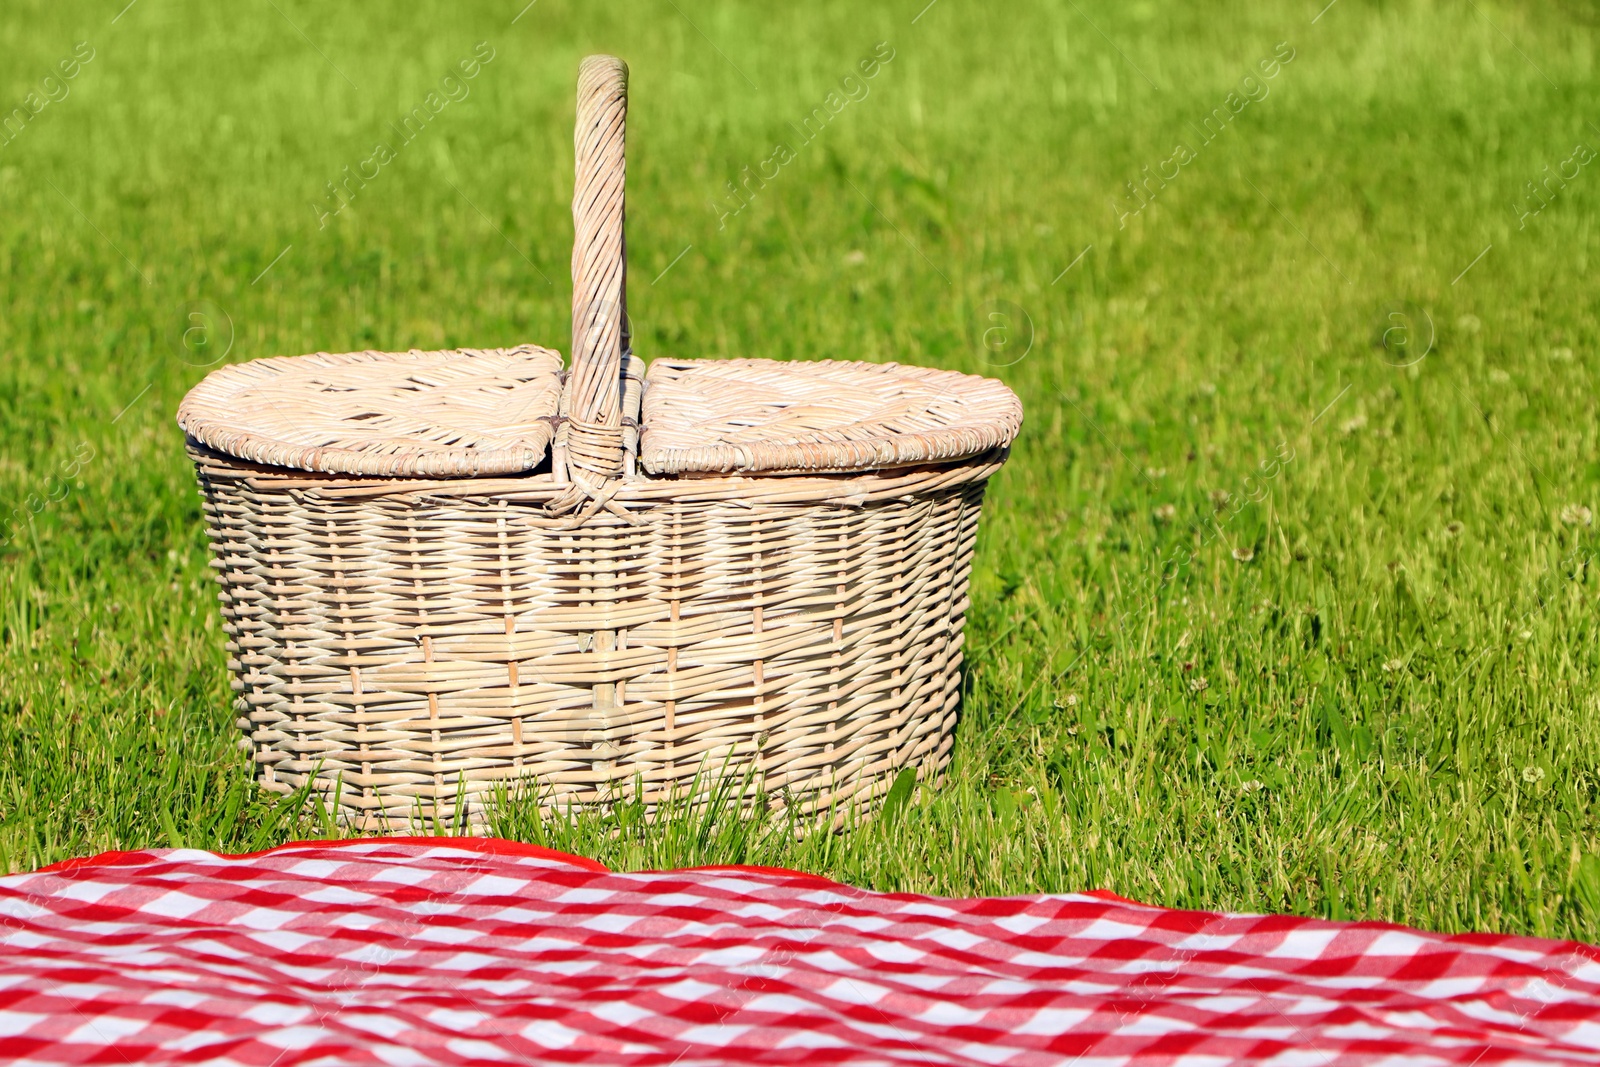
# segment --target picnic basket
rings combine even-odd
[[[543,348],[278,357],[221,367],[196,386],[178,409],[213,545],[238,718],[263,787],[282,793],[309,786],[356,830],[397,830],[425,822],[479,825],[497,790],[530,788],[544,806],[588,805],[635,797],[652,806],[727,772],[745,775],[805,817],[869,810],[904,767],[932,780],[947,764],[957,706],[968,575],[985,481],[1001,466],[1022,419],[1018,399],[1000,382],[953,372],[853,361],[655,360],[648,372],[631,350],[625,298],[623,152],[628,70],[617,58],[585,59],[578,81],[571,367]]]

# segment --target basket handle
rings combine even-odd
[[[624,201],[625,170],[624,133],[627,105],[628,67],[614,56],[598,55],[584,58],[579,70],[575,138],[574,230],[571,366],[564,385],[561,406],[562,416],[553,449],[553,473],[559,482],[604,484],[622,478],[625,468],[623,401],[625,356],[629,353],[625,282]]]

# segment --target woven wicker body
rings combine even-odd
[[[588,803],[643,793],[646,803],[685,793],[698,772],[754,771],[765,788],[812,812],[865,806],[903,766],[930,778],[946,764],[958,695],[966,585],[984,482],[998,457],[948,467],[831,479],[714,479],[642,484],[619,499],[642,523],[600,513],[575,530],[542,506],[560,489],[546,478],[371,485],[272,471],[195,449],[220,570],[238,713],[268,789],[295,790],[309,779],[362,829],[402,827],[419,816],[453,821],[462,795],[474,820],[497,786],[534,783],[546,804]]]
[[[809,816],[844,818],[868,809],[905,767],[930,780],[947,765],[958,700],[967,583],[984,484],[1003,461],[1022,417],[1014,394],[989,379],[891,364],[661,361],[646,374],[627,346],[622,229],[624,67],[616,59],[586,59],[579,79],[572,369],[559,379],[555,354],[539,348],[305,356],[223,368],[190,394],[178,411],[198,473],[218,569],[238,715],[265,787],[285,793],[309,785],[357,830],[407,829],[420,821],[477,824],[501,789],[559,807],[637,798],[652,806],[727,773],[752,777],[767,794]]]

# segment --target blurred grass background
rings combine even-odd
[[[1600,940],[1600,690],[1596,673],[1596,324],[1590,266],[1600,175],[1574,148],[1600,149],[1593,5],[1427,0],[1167,4],[1094,0],[771,5],[687,0],[594,6],[559,0],[336,6],[302,0],[22,2],[0,13],[0,115],[25,102],[81,41],[95,56],[0,149],[0,671],[0,868],[21,869],[99,849],[178,844],[238,851],[333,828],[253,794],[236,746],[198,501],[171,414],[210,363],[308,351],[567,343],[572,84],[582,55],[610,50],[631,63],[629,303],[640,355],[893,359],[1001,376],[1023,397],[1029,422],[985,510],[969,626],[967,695],[950,783],[874,827],[806,842],[692,814],[654,829],[627,815],[550,825],[509,806],[498,828],[627,867],[746,861],[798,866],[871,887],[962,895],[1104,888],[1160,905],[1301,913]],[[482,41],[495,58],[324,227],[315,203]],[[792,129],[883,41],[894,56],[808,145]],[[782,141],[797,157],[730,218],[725,187]],[[1196,156],[1121,223],[1129,192],[1182,144]],[[1240,83],[1283,44],[1295,57],[1248,93]],[[1209,145],[1197,129],[1219,106],[1234,118]]]

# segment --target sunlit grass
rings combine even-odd
[[[801,6],[428,3],[387,11],[283,1],[222,10],[186,0],[144,0],[123,13],[86,3],[8,5],[0,109],[19,101],[82,40],[96,56],[0,155],[0,500],[0,690],[0,865],[16,870],[99,849],[181,844],[239,851],[336,829],[310,804],[256,796],[236,744],[198,502],[171,413],[208,362],[319,350],[539,343],[566,348],[572,84],[582,54],[610,49],[631,62],[629,297],[640,355],[890,358],[1001,376],[1024,398],[1028,423],[986,506],[969,621],[966,698],[950,780],[861,830],[821,836],[688,805],[651,825],[629,808],[540,821],[528,796],[506,796],[495,829],[628,868],[738,862],[794,866],[876,888],[959,894],[1103,888],[1161,905],[1292,912],[1600,939],[1600,720],[1593,512],[1600,509],[1595,310],[1590,270],[1600,175],[1587,165],[1528,209],[1526,186],[1599,141],[1594,24],[1580,6],[1346,1],[1246,6],[1071,3]],[[333,181],[483,40],[495,59],[335,217],[318,213]],[[894,51],[870,84],[729,218],[725,184],[764,159],[882,41]],[[1195,129],[1284,43],[1295,53],[1208,145]],[[1172,159],[1178,141],[1195,155],[1129,215],[1126,187]],[[995,311],[1008,315],[999,351],[983,347]]]

